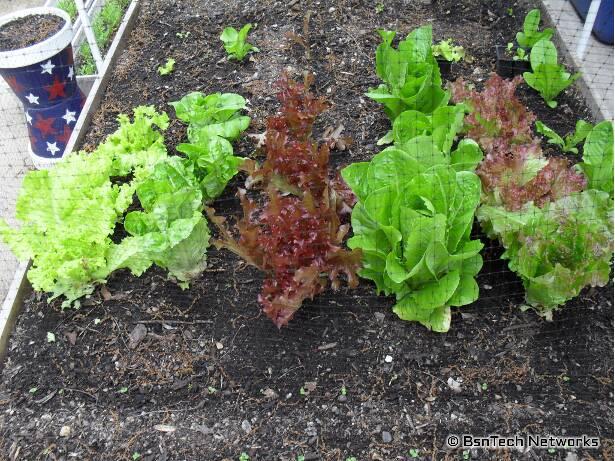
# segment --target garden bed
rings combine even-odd
[[[485,244],[484,266],[478,278],[482,296],[472,305],[455,312],[449,334],[434,334],[418,324],[400,321],[391,311],[394,299],[375,296],[372,284],[363,281],[356,291],[325,292],[305,304],[286,328],[279,331],[261,312],[256,300],[263,275],[229,252],[210,249],[208,270],[184,292],[157,269],[137,278],[121,271],[78,310],[61,311],[59,300],[48,305],[42,295],[31,295],[19,319],[2,370],[0,389],[0,452],[9,459],[173,459],[237,460],[243,451],[253,460],[347,460],[406,460],[414,449],[422,459],[567,459],[569,451],[535,451],[527,456],[511,451],[465,453],[445,448],[446,434],[540,434],[600,436],[601,449],[575,451],[579,459],[613,459],[613,323],[612,286],[586,291],[547,322],[531,311],[520,312],[524,287],[500,258],[501,248],[475,230]],[[406,32],[422,24],[433,23],[435,40],[451,37],[474,58],[473,63],[460,62],[452,72],[480,85],[495,68],[495,44],[506,44],[519,28],[530,5],[509,2],[441,1],[426,5],[419,2],[385,2],[381,14],[375,3],[352,1],[326,2],[166,2],[144,2],[128,46],[119,58],[107,90],[83,145],[93,147],[116,128],[115,116],[143,103],[173,112],[166,104],[191,91],[240,93],[250,100],[251,134],[264,131],[263,119],[277,110],[272,84],[285,69],[295,76],[308,69],[315,73],[314,91],[332,101],[333,107],[321,117],[315,133],[342,124],[355,143],[348,150],[331,152],[336,167],[372,157],[390,124],[381,109],[362,94],[379,82],[373,70],[378,26]],[[563,93],[556,110],[549,109],[537,93],[523,86],[518,97],[546,124],[562,134],[572,130],[577,119],[590,120],[590,111],[573,88]],[[224,26],[258,23],[250,38],[262,51],[242,64],[227,61],[218,37]],[[236,216],[240,208],[234,194],[242,178],[236,178],[213,204],[219,215]],[[166,136],[170,153],[186,137],[183,125],[174,120]],[[305,22],[309,22],[310,59],[302,46],[284,38],[287,32],[303,33]],[[175,72],[163,78],[156,71],[170,56],[177,62]],[[254,143],[246,136],[236,149],[239,155],[250,155]]]

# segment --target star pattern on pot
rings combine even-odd
[[[67,125],[69,125],[71,121],[74,122],[76,122],[76,117],[75,119],[76,111],[71,111],[67,109],[66,108],[66,112],[62,117],[60,117],[64,119]]]
[[[72,133],[72,129],[68,126],[66,124],[63,128],[63,133],[57,136],[56,135],[56,140],[61,143],[65,145],[67,144],[69,140]]]
[[[28,124],[32,125],[32,118],[27,110],[25,113],[26,119]]]
[[[30,104],[34,104],[39,105],[39,96],[36,96],[31,93],[25,97],[28,100]]]
[[[51,153],[52,156],[55,156],[56,152],[60,151],[60,149],[57,145],[57,142],[51,143],[47,142],[47,148],[46,150]]]
[[[69,70],[68,73],[67,78],[72,80],[74,77],[74,68],[73,66],[69,66]]]
[[[41,74],[47,73],[51,75],[52,75],[53,68],[57,67],[55,65],[51,63],[51,60],[49,60],[44,64],[42,64],[40,65],[43,70],[42,69]]]
[[[45,118],[41,116],[38,116],[34,127],[38,129],[42,135],[52,135],[56,133],[52,125],[55,119],[51,118]]]
[[[45,86],[45,90],[49,93],[48,99],[51,100],[55,99],[59,97],[66,97],[65,90],[65,83],[61,82],[57,76],[56,76],[52,85]]]

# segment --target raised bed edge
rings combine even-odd
[[[117,57],[125,45],[125,41],[136,19],[140,0],[132,0],[117,31],[113,41],[107,53],[103,63],[103,73],[97,76],[88,95],[81,115],[76,124],[66,149],[66,155],[70,155],[76,146],[80,143],[89,127],[94,111],[98,106],[110,77],[110,70]],[[22,308],[25,297],[30,293],[32,289],[26,277],[31,261],[19,264],[5,298],[0,309],[0,364],[5,360],[9,339],[18,315]]]

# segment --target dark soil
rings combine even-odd
[[[64,26],[65,20],[58,16],[54,15],[29,15],[10,22],[0,27],[0,51],[12,51],[28,47],[43,41],[51,37],[59,31]]]
[[[139,279],[121,271],[78,310],[60,311],[59,302],[32,295],[19,319],[2,372],[0,388],[0,452],[8,459],[67,459],[118,460],[139,459],[156,460],[238,460],[242,451],[253,460],[347,460],[409,461],[411,448],[419,451],[419,459],[567,459],[613,459],[613,286],[588,291],[555,313],[550,323],[530,311],[522,311],[523,286],[499,258],[503,249],[485,239],[484,266],[478,280],[482,294],[475,304],[456,311],[449,334],[434,334],[419,325],[400,321],[391,311],[393,299],[375,295],[373,286],[365,281],[355,291],[326,292],[305,304],[288,326],[279,332],[259,310],[257,299],[263,275],[228,252],[211,249],[207,271],[184,292],[155,268]],[[284,69],[298,78],[306,69],[316,74],[315,91],[332,101],[332,108],[321,117],[316,132],[343,124],[354,145],[331,156],[336,166],[371,158],[378,150],[374,143],[390,128],[382,109],[362,94],[379,82],[373,69],[378,27],[394,28],[405,34],[420,24],[433,23],[436,41],[447,37],[464,46],[475,61],[454,66],[452,78],[462,76],[480,86],[495,68],[494,44],[510,41],[532,4],[503,1],[386,1],[383,13],[376,13],[376,3],[353,0],[323,1],[155,1],[144,2],[127,49],[122,54],[85,144],[91,147],[116,128],[115,116],[140,104],[153,104],[162,110],[189,91],[240,93],[250,100],[251,133],[261,133],[265,118],[276,111],[273,83]],[[447,434],[593,435],[601,439],[600,449],[511,451],[453,450],[445,446]],[[551,111],[534,91],[522,86],[518,95],[546,124],[562,134],[573,129],[577,118],[591,119],[586,105],[573,88],[560,95],[558,109]],[[243,63],[228,62],[218,37],[224,25],[240,26],[248,22],[259,24],[249,38],[262,51]],[[219,215],[238,216],[238,206],[234,193],[243,178],[237,178],[214,204]],[[167,132],[169,152],[185,137],[185,128],[175,120]],[[178,62],[171,78],[158,76],[156,69],[171,56]],[[289,32],[303,34],[307,22],[309,51],[284,35]],[[250,155],[255,145],[246,137],[235,146],[240,155]],[[55,333],[55,342],[48,342],[47,332]]]

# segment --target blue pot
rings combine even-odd
[[[35,166],[44,167],[62,158],[68,141],[81,112],[85,99],[77,84],[71,42],[73,34],[70,18],[64,11],[56,8],[41,7],[23,10],[1,17],[0,26],[19,18],[36,14],[60,16],[65,22],[61,30],[48,39],[26,48],[0,53],[0,74],[23,104],[26,121],[29,133],[31,153]]]
[[[614,0],[602,0],[599,8],[593,30],[593,34],[597,39],[606,44],[613,45],[614,41],[613,33],[614,29]],[[571,0],[571,2],[577,12],[583,21],[585,20],[592,0]]]

